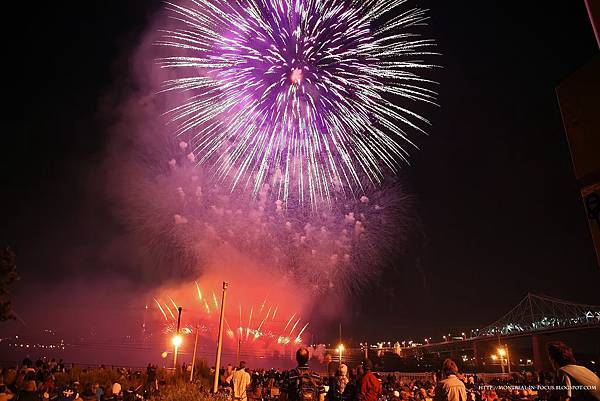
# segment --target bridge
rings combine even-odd
[[[596,329],[600,329],[600,305],[590,305],[571,302],[543,295],[537,295],[529,293],[515,306],[511,310],[491,324],[476,330],[472,330],[469,336],[465,335],[459,338],[446,337],[445,341],[436,343],[417,344],[413,343],[408,346],[404,346],[397,344],[393,347],[379,347],[383,352],[388,351],[394,352],[402,357],[413,357],[422,358],[429,354],[456,356],[462,353],[470,353],[473,357],[475,367],[480,367],[484,359],[481,354],[481,350],[486,342],[495,342],[500,343],[507,340],[525,337],[530,337],[533,357],[533,365],[536,370],[542,369],[544,365],[544,356],[543,345],[540,340],[541,336],[556,333]]]
[[[511,310],[495,322],[477,331],[477,337],[494,336],[509,336],[528,335],[540,332],[577,330],[592,327],[597,327],[600,323],[600,306],[581,304],[566,301],[542,295],[529,294]]]

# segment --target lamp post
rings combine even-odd
[[[508,373],[510,374],[511,372],[509,355],[508,348],[507,344],[503,344],[497,351],[499,356],[500,356],[500,360],[502,368],[502,373],[506,373],[504,371],[504,364],[506,361],[507,369]]]
[[[181,322],[182,306],[178,307],[178,316],[176,333],[172,340],[173,346],[174,346],[173,367],[175,373],[176,368],[178,352],[178,350],[181,345],[183,341],[183,339],[180,334],[180,324]]]
[[[345,348],[343,344],[339,344],[338,348],[337,349],[339,353],[339,362],[341,365],[342,361],[342,355]]]
[[[195,335],[194,350],[193,349],[192,363],[190,373],[190,383],[193,382],[193,377],[195,365],[196,356],[198,339],[200,327],[199,324],[196,327]]]
[[[220,315],[218,337],[217,348],[215,366],[215,373],[213,385],[213,392],[216,394],[218,390],[218,385],[221,358],[222,342],[223,332],[224,318],[224,314],[226,298],[226,291],[228,287],[228,282],[223,282],[222,298]]]

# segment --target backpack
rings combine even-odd
[[[319,401],[319,386],[317,382],[318,375],[313,374],[309,369],[295,369],[290,376],[290,380],[294,385],[295,392],[292,392],[293,401]]]

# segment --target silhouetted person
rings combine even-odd
[[[382,393],[382,387],[381,383],[377,377],[372,373],[372,362],[368,359],[364,359],[362,365],[364,373],[361,378],[358,396],[358,401],[378,401],[378,400]]]
[[[24,388],[24,389],[19,392],[18,395],[18,400],[21,401],[39,401],[40,399],[39,394],[38,394],[35,381],[31,380],[30,380],[25,383]]]
[[[348,374],[348,367],[344,364],[340,364],[338,370],[326,396],[326,401],[346,401],[354,399],[355,395],[353,383],[352,384]]]
[[[323,401],[325,398],[325,392],[320,375],[310,369],[308,365],[309,355],[308,349],[302,347],[297,350],[296,355],[297,367],[289,372],[283,383],[281,390],[280,401]]]
[[[232,380],[234,400],[247,401],[247,389],[250,383],[251,379],[249,373],[245,371],[246,366],[245,362],[241,360],[239,367],[233,374]]]
[[[558,391],[558,398],[562,401],[568,400],[575,401],[600,401],[600,380],[596,374],[583,366],[577,365],[571,348],[564,343],[559,341],[555,341],[547,343],[547,348],[548,356],[552,365],[556,372],[557,384],[565,386],[566,389]],[[571,386],[588,386],[591,390],[584,390],[572,389]]]
[[[442,371],[442,378],[438,383],[436,387],[434,401],[467,401],[466,389],[464,383],[457,377],[458,373],[458,368],[456,364],[453,360],[448,358],[443,362]]]

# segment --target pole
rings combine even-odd
[[[193,382],[193,377],[195,365],[196,356],[198,339],[199,333],[199,325],[197,325],[196,328],[195,339],[194,348],[193,352],[191,369],[190,374],[190,383]]]
[[[216,394],[218,390],[219,375],[221,358],[222,343],[222,339],[224,320],[224,314],[226,298],[226,291],[228,287],[228,283],[223,281],[223,286],[221,307],[219,325],[218,337],[216,357],[215,366],[215,373],[213,387],[213,392]]]
[[[174,344],[174,350],[173,365],[174,373],[176,373],[176,368],[179,344]],[[177,338],[180,334],[180,324],[181,322],[182,306],[178,307],[178,316],[176,334]]]
[[[509,374],[511,374],[510,357],[509,355],[508,344],[505,344],[505,349],[507,364],[507,369]]]
[[[342,325],[340,321],[339,326],[339,363],[341,366],[342,362]]]
[[[365,343],[364,356],[365,360],[369,359],[368,358],[368,343]]]
[[[239,366],[241,350],[241,338],[239,338],[238,341],[237,345],[236,360],[236,366]]]

